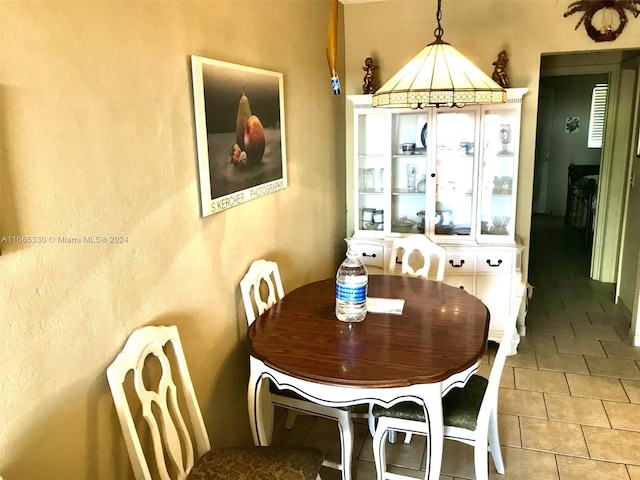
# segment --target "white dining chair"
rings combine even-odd
[[[237,447],[212,449],[197,400],[176,326],[145,326],[133,332],[122,350],[107,369],[107,376],[132,467],[136,480],[242,480],[256,477],[256,471],[263,478],[286,480],[293,479],[320,480],[319,472],[325,454],[314,447]]]
[[[408,236],[394,239],[391,250],[388,270],[390,274],[398,274],[421,277],[443,282],[446,257],[446,249],[431,240],[423,234],[413,234]],[[368,426],[371,436],[375,434],[375,420],[371,410],[374,405],[369,405]],[[406,433],[404,443],[410,443],[412,437],[410,433]],[[395,443],[395,432],[391,431],[390,436],[391,440]],[[433,270],[432,268],[435,260],[436,264]],[[398,264],[401,268],[398,272]]]
[[[400,262],[401,268],[399,273],[408,275],[434,279],[441,282],[444,278],[444,273],[446,257],[446,249],[431,240],[423,234],[414,234],[405,237],[401,237],[394,239],[392,246],[389,264],[389,273],[393,274],[397,272],[398,261]],[[431,272],[431,266],[434,261],[438,263],[434,272]]]
[[[506,359],[516,327],[517,313],[520,308],[514,308],[515,312],[506,326],[493,363],[488,379],[476,374],[472,376],[464,387],[451,389],[443,398],[444,437],[470,445],[474,447],[474,467],[476,480],[488,480],[488,452],[491,454],[497,473],[501,474],[505,472],[498,431],[498,397],[500,380]],[[374,457],[379,480],[387,478],[385,448],[385,443],[388,431],[403,431],[423,435],[428,435],[425,413],[423,407],[414,402],[401,402],[389,408],[374,406],[372,414],[377,420],[373,441]],[[523,300],[525,292],[525,285],[521,283],[514,295],[515,305],[520,305]]]
[[[354,432],[351,407],[330,407],[314,403],[289,390],[280,390],[270,382],[270,397],[273,405],[287,409],[287,418],[285,426],[288,430],[292,430],[297,414],[309,414],[338,421],[339,427],[341,454],[341,460],[339,464],[325,458],[323,465],[340,470],[342,474],[342,480],[349,480],[351,476],[351,470]],[[254,261],[240,283],[247,322],[250,327],[257,317],[285,296],[277,262],[259,259]]]

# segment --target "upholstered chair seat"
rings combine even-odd
[[[488,379],[474,374],[463,388],[453,388],[443,399],[443,414],[445,426],[457,427],[472,431],[476,429],[478,416],[488,384]],[[383,416],[422,422],[426,421],[423,407],[415,402],[402,402],[389,409],[377,405],[373,407],[373,415],[377,418]]]
[[[213,449],[206,453],[197,461],[187,477],[188,480],[315,480],[324,459],[324,455],[320,450],[310,447],[303,447],[294,449],[272,446],[265,447],[231,448],[225,448]]]

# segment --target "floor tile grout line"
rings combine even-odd
[[[558,458],[559,454],[554,454],[554,459],[556,466],[556,473],[559,480],[563,480],[561,478],[560,466],[559,465]]]
[[[582,424],[581,426],[581,430],[587,451],[589,460],[590,459],[593,460],[589,446],[589,445],[586,434],[584,430],[584,426]]]
[[[584,355],[583,354],[583,359],[589,373],[589,376],[591,376],[593,375],[591,369],[590,367],[589,369],[589,364],[586,357],[588,356]]]
[[[563,372],[563,374],[566,386],[569,393],[569,396],[572,397],[576,398],[572,393],[569,382],[567,376],[567,372]]]
[[[606,407],[605,402],[603,399],[600,399],[601,404],[607,418],[608,423],[610,428],[613,429],[613,424],[610,417],[609,412]]]

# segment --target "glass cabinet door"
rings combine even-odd
[[[515,169],[518,147],[517,142],[519,123],[516,109],[488,107],[483,110],[483,125],[484,135],[482,163],[480,182],[480,203],[479,207],[480,223],[480,240],[489,241],[503,241],[512,239],[514,235],[515,221],[515,192],[517,177],[517,173]]]
[[[428,114],[424,112],[395,114],[392,117],[391,168],[391,210],[390,233],[425,233],[425,207],[426,203],[428,166],[427,158],[428,134]]]
[[[382,231],[384,227],[385,183],[385,164],[388,157],[388,138],[384,133],[386,129],[386,116],[382,113],[369,113],[358,116],[356,125],[357,131],[357,167],[354,172],[356,187],[356,201],[357,209],[356,230],[377,230]]]
[[[353,181],[349,196],[347,217],[354,236],[387,243],[399,236],[411,234],[424,234],[438,243],[449,245],[516,244],[515,226],[521,102],[526,89],[507,89],[507,104],[468,105],[462,108],[429,108],[422,110],[373,108],[370,95],[349,95],[353,105],[353,154],[348,157],[347,174]]]
[[[477,176],[476,147],[476,118],[477,112],[465,110],[460,112],[438,112],[436,120],[435,170],[436,190],[435,194],[434,229],[436,235],[451,236],[460,236],[471,238],[475,231],[473,227],[475,223],[476,180]]]

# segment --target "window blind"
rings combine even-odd
[[[597,84],[593,89],[592,96],[588,135],[588,148],[601,148],[603,141],[605,121],[608,86],[607,84]]]

